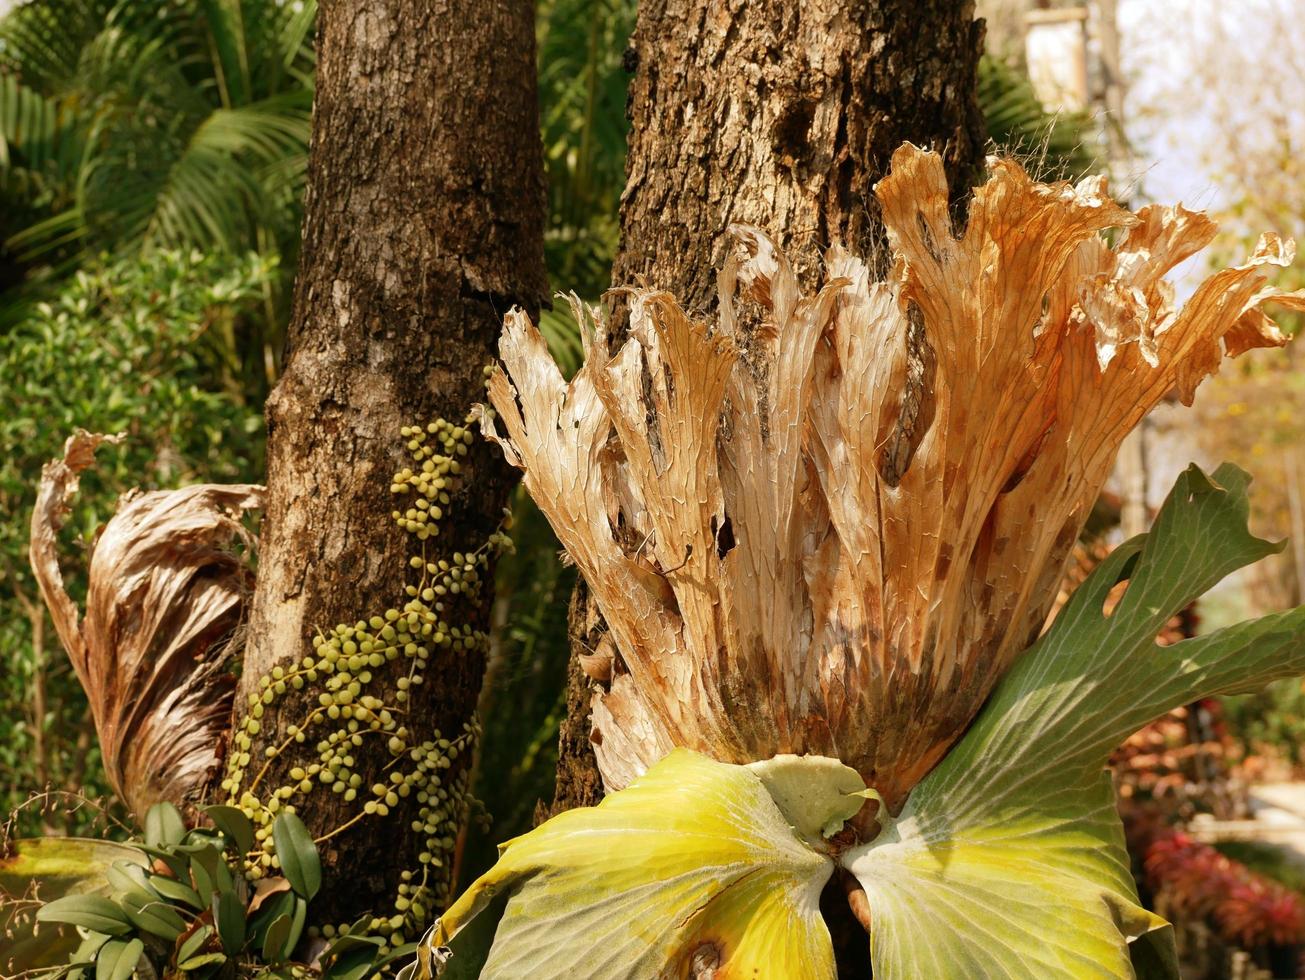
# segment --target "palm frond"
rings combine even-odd
[[[21,162],[29,172],[53,160],[60,165],[44,179],[61,190],[58,209],[10,231],[10,241],[28,260],[49,259],[71,247],[115,251],[151,243],[239,252],[273,242],[293,248],[299,225],[297,208],[286,194],[302,187],[311,115],[311,90],[291,73],[311,67],[309,36],[315,4],[285,4],[268,0],[194,0],[156,5],[135,0],[99,5],[93,17],[68,0],[33,0],[4,22],[0,37],[9,68],[0,82],[0,144],[7,160],[0,161],[9,187],[28,189],[35,178],[14,173],[15,135],[36,134]],[[76,28],[62,35],[55,27],[65,18]],[[26,84],[29,75],[42,84]]]
[[[1049,180],[1078,178],[1099,169],[1091,120],[1085,113],[1050,114],[1044,109],[1027,77],[1018,69],[991,55],[985,55],[980,61],[978,79],[978,100],[984,114],[989,138],[1001,153],[1018,159],[1039,178]]]
[[[246,43],[241,0],[201,0],[212,59],[213,72],[222,105],[227,108],[248,103],[253,89],[249,52]]]
[[[116,4],[102,0],[35,0],[18,6],[0,21],[0,64],[7,72],[18,75],[28,84],[45,91],[63,90],[73,86],[77,77],[81,53],[88,42],[103,30]]]

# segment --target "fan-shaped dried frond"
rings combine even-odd
[[[130,492],[122,497],[116,514],[100,532],[90,558],[87,610],[83,620],[64,587],[57,554],[57,534],[82,472],[93,464],[95,447],[111,437],[79,432],[66,442],[65,457],[45,466],[32,523],[31,562],[57,631],[88,696],[111,786],[134,813],[143,814],[155,801],[181,802],[202,786],[217,763],[231,711],[235,679],[229,668],[228,644],[241,621],[253,571],[230,546],[237,537],[250,549],[254,543],[238,519],[242,512],[261,506],[261,487],[198,485],[174,491]]]
[[[694,323],[663,292],[631,290],[630,340],[611,354],[596,313],[589,311],[586,364],[567,385],[536,330],[520,312],[509,315],[489,395],[506,435],[486,416],[486,432],[502,444],[596,596],[620,651],[611,685],[595,702],[596,751],[608,788],[618,788],[675,745],[733,763],[801,752],[838,757],[897,805],[966,727],[997,680],[1044,622],[1065,558],[1127,432],[1171,388],[1186,401],[1223,355],[1285,342],[1260,308],[1267,301],[1305,307],[1305,297],[1266,289],[1262,265],[1290,261],[1290,247],[1268,237],[1246,265],[1216,273],[1178,310],[1164,274],[1210,241],[1213,223],[1181,208],[1120,209],[1099,179],[1045,186],[1001,159],[975,194],[964,234],[953,232],[941,159],[907,145],[877,189],[896,263],[887,282],[872,282],[864,263],[835,245],[826,256],[827,283],[813,296],[804,295],[786,258],[756,229],[734,228],[742,250],[721,271],[717,323]],[[923,392],[908,385],[908,331],[916,322],[927,339]],[[1114,248],[1101,235],[1109,228],[1124,228]]]

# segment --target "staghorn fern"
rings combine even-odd
[[[716,329],[690,322],[665,293],[634,291],[633,342],[611,354],[595,322],[585,366],[568,387],[562,383],[538,334],[519,313],[509,317],[489,396],[507,433],[485,428],[525,473],[525,483],[589,583],[614,633],[622,663],[611,690],[595,704],[599,762],[610,788],[619,788],[677,744],[738,763],[792,751],[834,754],[861,773],[896,807],[978,710],[999,676],[1042,627],[1066,556],[1129,429],[1172,387],[1186,403],[1223,355],[1285,342],[1258,307],[1269,298],[1262,266],[1286,261],[1287,247],[1269,237],[1248,264],[1213,275],[1180,313],[1161,275],[1209,241],[1214,223],[1182,208],[1148,207],[1135,216],[1114,205],[1098,177],[1075,188],[1034,184],[1015,164],[1000,161],[976,197],[964,237],[953,237],[940,159],[907,146],[878,190],[899,269],[895,282],[872,283],[862,263],[836,246],[827,259],[827,285],[815,297],[802,297],[786,259],[755,229],[735,229],[749,256],[725,267]],[[906,321],[912,306],[923,319],[937,361],[924,430],[902,446]],[[739,301],[760,305],[764,327],[748,337],[739,325]],[[1121,225],[1128,231],[1112,251],[1098,233]],[[899,480],[891,474],[890,452],[910,459]]]
[[[757,229],[735,228],[740,248],[723,270],[716,323],[693,323],[667,293],[630,289],[630,341],[610,351],[599,313],[585,310],[585,364],[568,384],[551,361],[545,341],[520,311],[509,314],[482,424],[515,466],[596,598],[616,641],[594,702],[594,746],[609,795],[599,808],[567,812],[514,842],[431,931],[410,974],[559,977],[724,974],[830,978],[835,963],[816,899],[836,867],[854,878],[853,908],[869,926],[876,977],[905,977],[1173,975],[1166,923],[1138,906],[1105,763],[1113,747],[1144,723],[1191,698],[1243,690],[1305,670],[1305,607],[1160,649],[1154,639],[1174,613],[1229,572],[1277,550],[1246,531],[1246,475],[1232,467],[1184,473],[1149,534],[1122,545],[1090,576],[1039,640],[1062,567],[1127,432],[1171,389],[1186,403],[1223,357],[1286,342],[1261,306],[1304,307],[1305,297],[1267,287],[1265,267],[1290,262],[1293,247],[1267,235],[1246,264],[1214,273],[1179,310],[1164,274],[1211,241],[1214,223],[1178,206],[1125,211],[1108,198],[1103,178],[1046,186],[1000,159],[976,193],[964,233],[953,232],[940,157],[904,145],[877,190],[896,261],[887,282],[872,282],[863,262],[833,246],[821,290],[804,296],[786,260]],[[908,323],[921,323],[931,352],[931,382],[918,400],[905,388]],[[1129,586],[1109,613],[1102,606],[1121,580]]]

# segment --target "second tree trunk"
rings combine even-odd
[[[392,0],[334,0],[319,7],[317,84],[304,239],[284,376],[268,404],[270,488],[227,788],[258,813],[293,805],[319,841],[327,877],[311,918],[322,924],[348,923],[367,912],[395,923],[394,933],[411,939],[434,913],[449,884],[473,739],[468,733],[480,687],[492,568],[479,562],[501,519],[511,480],[499,454],[476,441],[460,456],[464,415],[483,394],[483,369],[493,356],[503,314],[516,303],[535,311],[546,288],[542,243],[544,194],[535,82],[533,7],[527,2],[414,5]],[[328,672],[310,641],[339,624],[359,629],[336,637],[341,653]],[[442,526],[438,536],[410,535],[400,524],[412,517]],[[406,466],[415,473],[401,493],[393,492],[394,475]],[[424,586],[430,617],[408,612]],[[450,424],[438,433],[425,430],[439,417]],[[484,586],[478,593],[465,584],[478,575]]]

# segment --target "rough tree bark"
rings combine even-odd
[[[892,151],[905,140],[936,149],[944,155],[950,183],[963,196],[982,159],[985,136],[975,88],[984,31],[971,3],[948,0],[871,0],[853,5],[830,0],[797,4],[768,0],[729,4],[714,0],[651,0],[641,5],[626,61],[633,73],[628,110],[632,122],[621,216],[621,241],[612,280],[617,287],[640,280],[673,293],[687,310],[709,313],[715,305],[715,271],[723,260],[730,223],[756,224],[776,239],[809,281],[816,274],[823,251],[835,240],[868,257],[877,253],[882,234],[873,186],[885,173]],[[577,733],[589,731],[585,676],[574,669],[567,703],[579,707],[564,722],[553,812],[597,803],[602,792],[591,745]],[[573,655],[592,652],[604,643],[601,616],[583,597],[580,586],[570,616]],[[927,356],[914,365],[922,375]]]
[[[268,497],[236,728],[247,720],[246,695],[260,691],[260,678],[311,653],[314,634],[403,607],[415,540],[392,520],[391,477],[411,460],[399,429],[441,417],[458,424],[483,393],[483,368],[493,357],[503,314],[516,303],[535,313],[547,289],[542,242],[545,203],[535,78],[534,10],[527,0],[406,2],[399,0],[324,0],[318,15],[318,69],[303,245],[283,378],[268,403]],[[422,835],[408,830],[418,806],[415,793],[381,816],[373,813],[321,845],[327,878],[313,916],[318,922],[349,922],[365,911],[389,916],[402,871],[421,868]],[[500,454],[477,441],[465,458],[438,537],[423,543],[429,558],[473,551],[495,532],[512,480]],[[424,682],[399,709],[414,746],[440,732],[452,740],[473,715],[484,669],[481,651],[434,646]],[[321,787],[293,803],[318,837],[356,817],[393,758],[382,737],[353,749],[352,771],[362,778],[354,801]],[[271,703],[249,750],[251,772],[319,703],[321,677]],[[307,729],[307,740],[272,759],[263,786],[294,784],[289,770],[319,761],[314,745],[343,721]],[[490,598],[487,591],[458,609],[461,625],[485,629]],[[375,670],[389,692],[411,666],[403,656]],[[467,750],[443,776],[446,787],[471,763]]]

